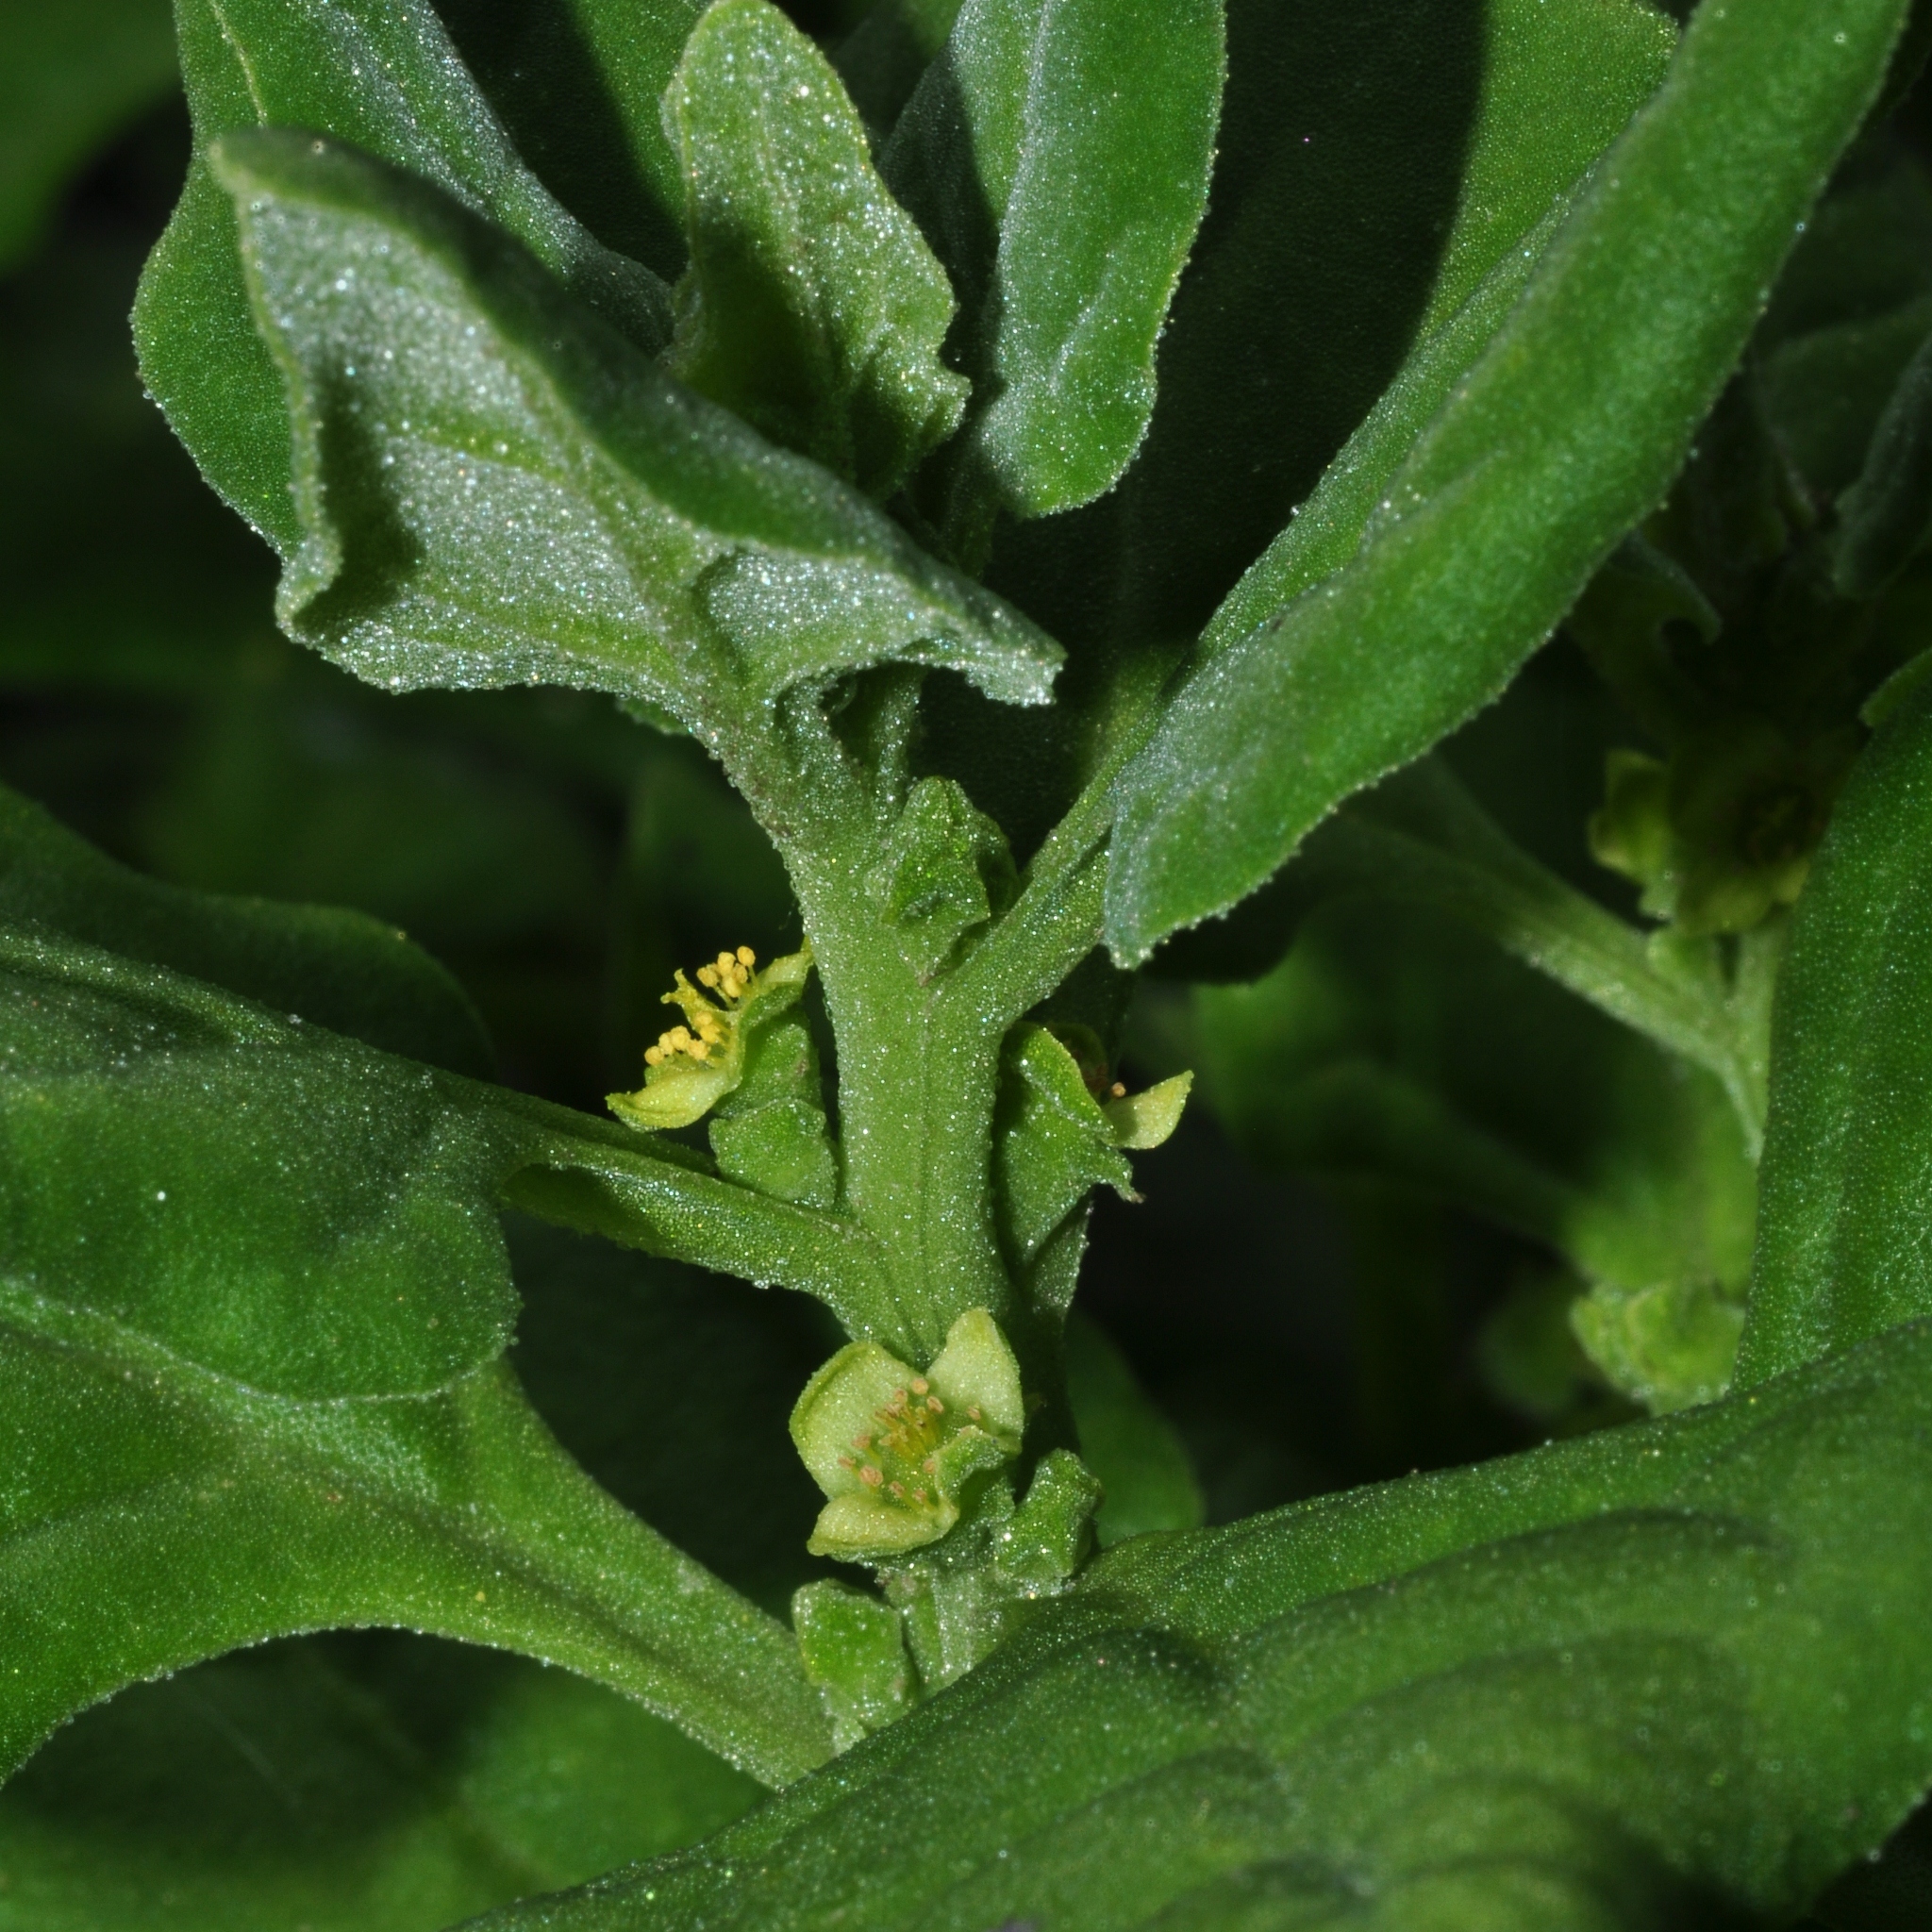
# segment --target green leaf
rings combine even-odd
[[[282,1633],[343,1625],[391,1624],[541,1657],[625,1691],[766,1782],[784,1783],[827,1754],[830,1739],[788,1633],[613,1503],[558,1450],[501,1364],[481,1370],[436,1396],[376,1402],[305,1402],[263,1393],[203,1368],[102,1317],[11,1295],[0,1318],[0,1368],[8,1395],[0,1408],[0,1645],[10,1665],[0,1680],[0,1767],[17,1767],[62,1719],[128,1683]]]
[[[567,1674],[486,1651],[401,1639],[282,1642],[128,1690],[57,1735],[0,1795],[0,1854],[8,1914],[42,1932],[262,1932],[263,1926],[307,1925],[314,1932],[423,1932],[541,1887],[578,1882],[616,1863],[669,1852],[731,1821],[759,1795],[757,1785],[629,1701]]]
[[[166,8],[160,0],[74,0],[54,8],[14,6],[8,12],[8,58],[0,75],[0,270],[10,269],[30,254],[41,239],[57,198],[73,172],[102,142],[166,91],[175,73]]]
[[[1853,1344],[1932,1307],[1932,1246],[1928,1246],[1924,1174],[1932,1109],[1932,1040],[1925,1024],[1926,989],[1932,980],[1932,910],[1919,856],[1932,828],[1932,691],[1922,683],[1888,713],[1842,793],[1797,912],[1774,1008],[1772,1104],[1762,1171],[1760,1235],[1737,1374],[1742,1387]]]
[[[213,159],[237,200],[257,312],[286,378],[296,425],[296,507],[304,535],[286,564],[277,612],[291,633],[374,682],[394,688],[546,681],[601,689],[658,703],[709,740],[791,685],[891,657],[952,666],[1007,700],[1043,702],[1057,649],[1015,613],[927,558],[894,525],[813,465],[772,449],[723,410],[690,392],[574,304],[519,244],[427,184],[345,149],[275,129],[227,138]]]
[[[1388,475],[1503,317],[1576,181],[1660,82],[1674,39],[1674,27],[1642,0],[1499,0],[1480,9],[1440,0],[1306,0],[1292,7],[1237,0],[1228,8],[1229,75],[1209,208],[1159,348],[1159,394],[1145,448],[1123,485],[1116,556],[1101,585],[1119,597],[1119,624],[1158,642],[1193,636],[1269,541],[1308,543],[1309,491],[1393,379],[1374,441],[1357,440],[1317,499],[1341,548],[1324,571],[1349,559]],[[1491,275],[1491,300],[1462,314]],[[1287,601],[1278,591],[1250,623]]]
[[[1081,1456],[1102,1486],[1104,1498],[1093,1524],[1102,1549],[1148,1532],[1198,1528],[1205,1519],[1205,1500],[1185,1449],[1172,1426],[1140,1386],[1125,1359],[1097,1325],[1077,1313],[1069,1318],[1065,1333],[1070,1400],[1079,1436]]]
[[[451,1106],[445,1076],[382,1055],[182,977],[28,927],[0,930],[0,1227],[6,1230],[0,1304],[24,1322],[47,1307],[103,1322],[261,1391],[315,1398],[425,1392],[491,1359],[508,1343],[517,1306],[489,1195],[503,1156],[485,1116]]]
[[[1915,1528],[1932,1492],[1932,1336],[1915,1326],[1837,1364],[1713,1407],[1468,1469],[1307,1504],[1231,1529],[1127,1542],[962,1682],[691,1854],[487,1918],[489,1931],[626,1932],[693,1924],[1052,1924],[1060,1932],[1263,1924],[1629,1928],[1667,1923],[1789,1922],[1839,1870],[1881,1842],[1932,1776],[1924,1725],[1929,1553]]]
[[[1206,659],[1123,782],[1108,890],[1108,938],[1118,958],[1138,961],[1164,933],[1225,908],[1260,884],[1340,798],[1413,757],[1499,691],[1557,622],[1622,532],[1656,503],[1734,362],[1806,210],[1876,91],[1904,9],[1899,0],[1849,0],[1824,12],[1804,0],[1698,11],[1663,88],[1612,147],[1538,263],[1524,297],[1389,484],[1358,558]],[[1626,300],[1632,262],[1642,260],[1646,300]]]
[[[958,427],[969,385],[938,358],[957,306],[944,272],[874,172],[864,128],[827,60],[768,0],[719,0],[692,34],[665,105],[681,147],[691,265],[677,291],[678,320],[670,364],[692,387],[729,408],[774,441],[812,458],[877,499],[891,498],[919,460]]]
[[[165,967],[375,1046],[473,1074],[488,1074],[492,1057],[472,1005],[452,977],[396,930],[356,911],[194,893],[144,877],[104,857],[19,795],[0,787],[0,922],[40,924],[149,966]]]
[[[1046,1028],[1026,1021],[1009,1033],[1003,1053],[993,1142],[993,1183],[1003,1239],[1016,1266],[1024,1268],[1039,1257],[1050,1238],[1096,1185],[1109,1185],[1132,1200],[1132,1172],[1105,1113],[1088,1088],[1074,1056]]]
[[[1086,503],[1110,488],[1139,448],[1154,405],[1156,343],[1205,206],[1224,68],[1220,0],[1120,6],[1109,0],[966,0],[945,46],[901,117],[882,164],[887,179],[918,218],[958,283],[962,306],[961,357],[978,399],[953,473],[945,513],[970,550],[984,542],[998,507],[1029,518]]]
[[[558,204],[523,162],[425,0],[184,0],[177,13],[182,69],[195,124],[196,154],[181,204],[144,273],[134,323],[144,379],[213,486],[288,558],[305,535],[292,502],[289,410],[268,350],[255,336],[236,245],[234,213],[207,173],[207,151],[225,134],[274,124],[308,128],[357,144],[433,182],[475,212],[506,226],[582,299],[649,352],[669,336],[669,291],[650,271],[606,249]]]

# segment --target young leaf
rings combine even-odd
[[[1141,959],[1164,933],[1227,908],[1260,883],[1341,797],[1413,757],[1499,690],[1561,615],[1615,540],[1657,499],[1734,361],[1803,216],[1876,91],[1904,10],[1900,0],[1848,0],[1823,12],[1807,0],[1763,0],[1763,5],[1698,10],[1664,87],[1610,151],[1545,253],[1521,303],[1394,478],[1359,558],[1206,661],[1123,781],[1108,891],[1108,937],[1118,958]],[[1644,262],[1646,300],[1624,298],[1635,260]]]
[[[676,130],[687,189],[691,268],[677,291],[678,318],[670,364],[691,386],[728,407],[774,442],[809,456],[875,498],[891,498],[918,461],[957,428],[969,385],[938,358],[956,305],[943,270],[874,171],[865,131],[828,61],[769,0],[719,0],[693,32],[666,101],[667,122]]]
[[[808,1024],[794,1013],[767,1030],[752,1047],[745,1081],[715,1110],[708,1137],[722,1174],[777,1198],[829,1209],[837,1201],[840,1176],[837,1152],[830,1139],[816,1044]]]
[[[285,628],[371,680],[392,687],[558,681],[651,700],[712,740],[793,683],[891,658],[952,666],[1007,700],[1042,702],[1056,660],[1055,646],[994,599],[936,563],[868,505],[811,464],[772,449],[721,408],[691,393],[574,304],[518,243],[426,183],[341,147],[270,129],[225,141],[211,158],[237,203],[257,314],[286,377],[296,431],[296,508],[304,535],[287,560],[277,608]]]
[[[1154,404],[1156,343],[1205,206],[1224,66],[1220,0],[1109,4],[1109,0],[966,0],[945,46],[906,109],[884,158],[884,174],[952,270],[961,296],[963,364],[975,382],[976,408],[957,462],[947,514],[970,549],[983,543],[997,508],[1033,518],[1087,502],[1109,489],[1139,448]]]
[[[881,857],[869,886],[898,948],[924,985],[947,962],[963,938],[1009,906],[1019,888],[1010,850],[998,824],[975,808],[959,785],[949,778],[927,777],[915,782],[884,839]]]
[[[1915,1526],[1932,1494],[1932,1336],[1915,1325],[1840,1363],[1698,1412],[1489,1464],[1304,1505],[1230,1529],[1127,1542],[962,1682],[691,1855],[486,1918],[488,1931],[634,1932],[695,1923],[1045,1924],[1063,1932],[1263,1924],[1611,1926],[1792,1918],[1836,1871],[1883,1840],[1932,1775],[1920,1719],[1932,1557]]]
[[[1744,1387],[1856,1343],[1932,1307],[1932,1261],[1923,1185],[1932,1111],[1932,1040],[1924,1014],[1932,966],[1932,908],[1921,858],[1932,823],[1932,689],[1922,683],[1888,713],[1841,795],[1797,912],[1774,1008],[1772,1104],[1763,1164],[1760,1229],[1737,1377]]]
[[[291,502],[289,409],[266,347],[255,339],[236,246],[233,213],[206,173],[207,151],[225,133],[275,124],[309,128],[350,142],[434,182],[470,208],[509,229],[582,300],[649,352],[669,337],[669,291],[650,271],[604,248],[555,201],[523,162],[425,0],[184,0],[177,13],[182,66],[195,125],[196,155],[181,204],[144,273],[134,323],[144,379],[209,480],[286,558],[303,540]]]
[[[1004,1241],[1015,1264],[1023,1268],[1036,1259],[1050,1237],[1096,1185],[1110,1185],[1124,1197],[1132,1199],[1132,1172],[1105,1112],[1090,1091],[1072,1052],[1045,1027],[1024,1022],[1009,1035],[1003,1053],[993,1146],[993,1182]]]

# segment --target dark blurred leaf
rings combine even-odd
[[[1,16],[8,55],[0,69],[0,271],[11,268],[40,242],[53,204],[75,169],[108,136],[166,91],[175,75],[174,52],[165,0],[64,0],[55,7],[11,0]]]
[[[309,905],[280,905],[188,892],[142,876],[107,859],[25,801],[0,789],[0,920],[44,926],[149,965],[166,967],[377,1047],[474,1074],[488,1075],[491,1054],[470,1005],[455,980],[399,933],[359,913]]]
[[[758,1786],[630,1702],[567,1674],[493,1654],[412,1640],[355,1643],[287,1642],[201,1667],[162,1684],[132,1688],[53,1739],[0,1796],[0,1860],[6,1914],[45,1932],[426,1932],[537,1887],[579,1881],[613,1864],[671,1851],[731,1821],[758,1796]]]
[[[664,128],[660,105],[689,35],[703,8],[700,0],[441,0],[436,11],[525,159],[553,193],[604,242],[643,263],[670,283],[685,266],[682,223],[685,190],[674,145]]]
[[[1255,987],[1205,989],[1196,995],[1205,1097],[1251,1157],[1290,1169],[1399,1180],[1550,1243],[1591,1277],[1638,1291],[1664,1281],[1740,1283],[1749,1264],[1755,1205],[1754,1175],[1733,1111],[1715,1081],[1590,1008],[1437,913],[1365,901],[1341,902],[1311,917],[1283,964]]]
[[[1874,596],[1890,586],[1932,535],[1932,330],[1928,333],[1902,375],[1876,425],[1862,473],[1839,503],[1840,539],[1834,564],[1834,582],[1846,595]]]
[[[1205,1502],[1186,1452],[1173,1427],[1138,1383],[1126,1360],[1100,1328],[1087,1318],[1074,1314],[1066,1326],[1066,1345],[1070,1400],[1078,1432],[1081,1457],[1102,1485],[1105,1496],[1094,1520],[1095,1534],[1103,1549],[1147,1532],[1198,1528],[1205,1519]]]
[[[833,59],[857,108],[874,129],[889,133],[931,61],[941,52],[958,12],[961,0],[878,0],[833,52]]]

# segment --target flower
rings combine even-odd
[[[791,1413],[791,1432],[802,1457],[827,1498],[808,1545],[813,1554],[858,1561],[882,1561],[940,1540],[958,1522],[963,1500],[975,1480],[1017,1456],[1024,1424],[1018,1363],[989,1310],[969,1310],[953,1323],[940,1355],[922,1374],[874,1341],[856,1341],[839,1352],[813,1376]]]

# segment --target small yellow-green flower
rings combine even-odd
[[[854,1561],[884,1561],[937,1541],[958,1523],[963,1493],[973,1479],[1017,1456],[1024,1424],[1019,1366],[990,1311],[974,1308],[954,1322],[941,1354],[922,1374],[874,1341],[851,1342],[816,1373],[792,1411],[790,1429],[800,1455],[827,1498],[808,1543],[811,1553]]]
[[[740,1085],[744,1075],[746,1045],[752,1034],[797,1003],[813,962],[808,943],[758,973],[756,953],[748,946],[719,954],[716,960],[698,969],[696,987],[680,969],[662,1002],[681,1008],[687,1023],[668,1028],[645,1053],[645,1084],[637,1092],[607,1095],[607,1104],[625,1124],[650,1131],[691,1124]]]

